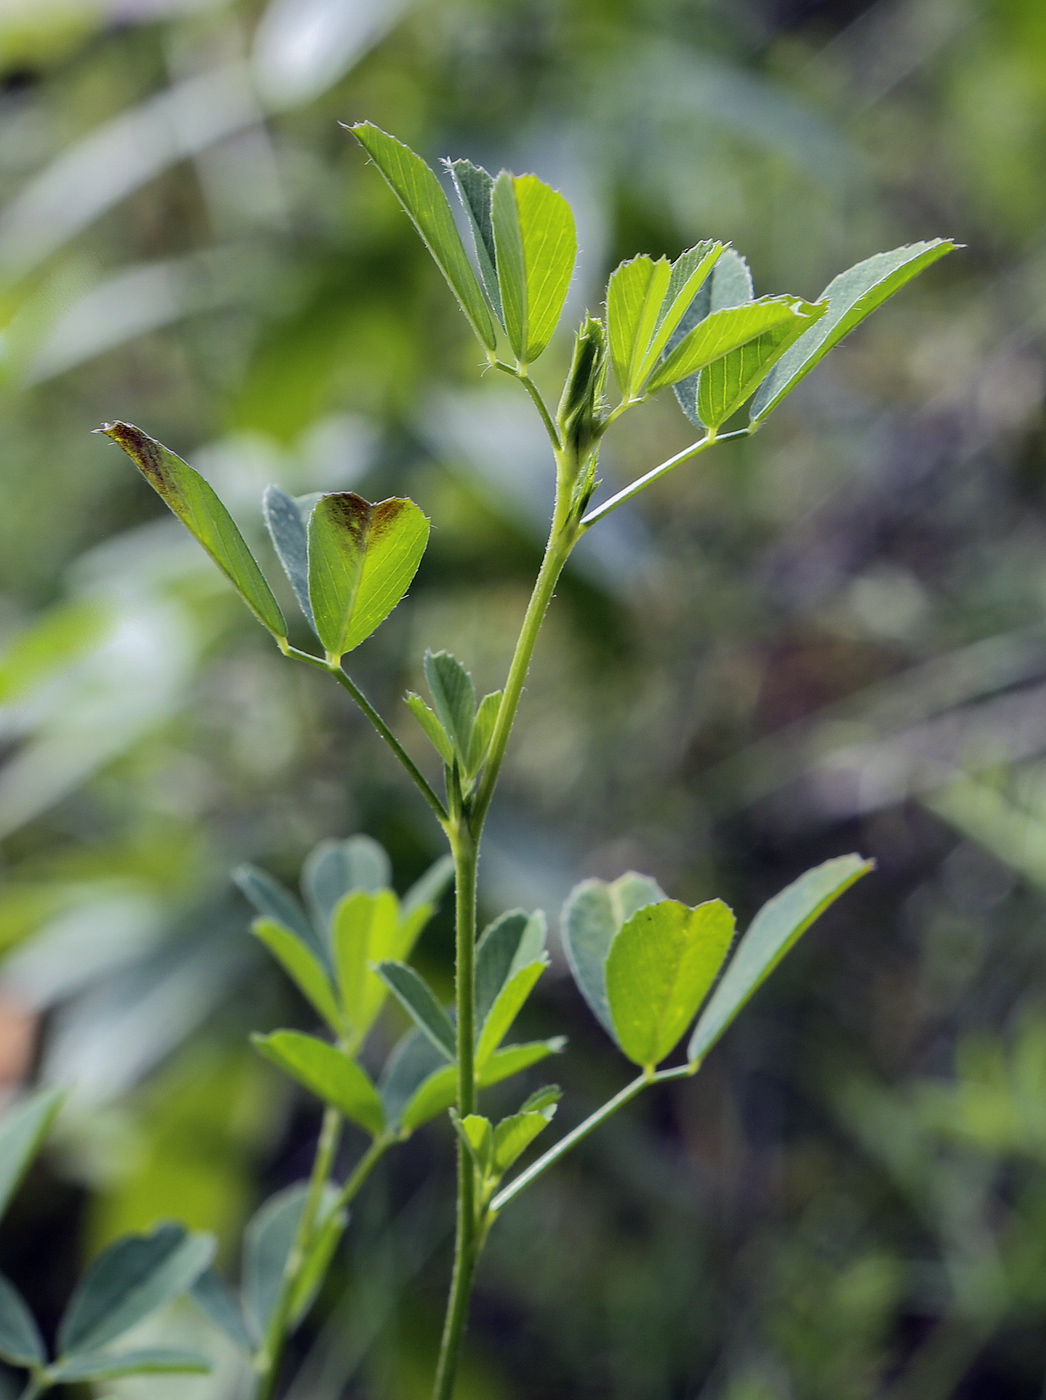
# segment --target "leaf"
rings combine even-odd
[[[517,177],[503,170],[493,183],[492,216],[502,316],[510,344],[519,364],[526,365],[537,359],[545,349],[558,325],[574,268],[577,249],[573,215],[565,198],[530,174]]]
[[[291,1293],[289,1311],[289,1320],[292,1327],[298,1324],[310,1307],[326,1275],[331,1260],[348,1222],[349,1215],[347,1210],[333,1208],[333,1200],[329,1203],[326,1215],[321,1219],[306,1250],[301,1268]]]
[[[356,835],[344,840],[323,840],[311,851],[303,866],[302,885],[317,922],[326,933],[329,928],[335,908],[346,894],[358,890],[373,892],[391,887],[391,863],[383,847],[376,841],[366,835]]]
[[[447,1069],[456,1077],[456,1068],[447,1064],[446,1055],[435,1047],[427,1035],[419,1030],[411,1029],[399,1041],[388,1058],[379,1082],[378,1091],[382,1101],[387,1122],[394,1126],[400,1122],[402,1112],[421,1085],[435,1073]],[[454,1095],[453,1088],[448,1103],[453,1102]]]
[[[259,567],[231,516],[207,481],[178,456],[131,424],[115,421],[95,430],[111,438],[133,459],[142,474],[220,568],[261,623],[277,638],[285,638],[287,629],[281,610]]]
[[[323,1101],[330,1104],[374,1137],[380,1135],[385,1125],[383,1108],[375,1087],[360,1066],[338,1049],[313,1037],[292,1030],[281,1030],[268,1035],[252,1035],[251,1040],[258,1051]]]
[[[437,859],[429,869],[404,895],[401,902],[401,912],[405,917],[420,905],[429,905],[434,909],[453,878],[454,870],[453,858],[448,854]]]
[[[380,1011],[385,999],[385,986],[368,964],[383,960],[396,949],[399,920],[399,906],[395,895],[388,889],[375,894],[356,889],[340,901],[332,916],[331,939],[341,1004],[355,1038],[361,1041]]]
[[[752,394],[777,362],[805,331],[806,322],[796,319],[793,323],[780,325],[713,362],[700,373],[695,407],[691,411],[682,397],[677,393],[677,397],[692,421],[711,429],[718,429]],[[690,376],[685,382],[689,384],[694,381]]]
[[[476,166],[466,159],[445,162],[451,174],[461,203],[468,217],[473,237],[482,283],[488,298],[499,320],[503,321],[500,293],[498,285],[492,211],[493,179],[485,169]]]
[[[489,1119],[477,1114],[471,1114],[460,1120],[454,1114],[455,1125],[481,1176],[485,1176],[493,1164],[493,1149],[494,1135],[493,1126]]]
[[[425,651],[424,668],[436,715],[463,767],[466,765],[476,708],[475,694],[471,676],[459,660],[447,651],[442,650],[437,652]]]
[[[4,1275],[0,1274],[0,1357],[16,1366],[31,1367],[44,1364],[47,1358],[45,1346],[36,1323],[21,1295]]]
[[[214,1257],[216,1242],[212,1235],[187,1233],[180,1225],[166,1224],[157,1227],[148,1235],[130,1235],[118,1240],[95,1261],[76,1289],[59,1326],[57,1340],[59,1351],[64,1358],[78,1352],[93,1352],[111,1342],[146,1317],[188,1290]]]
[[[828,310],[819,323],[798,340],[780,360],[763,383],[752,406],[751,423],[760,424],[783,398],[854,328],[908,282],[940,258],[960,246],[951,240],[938,239],[912,244],[872,256],[840,274],[827,285],[820,299],[828,301]]]
[[[289,890],[262,869],[245,863],[234,870],[232,878],[246,898],[252,903],[259,914],[279,924],[292,933],[322,962],[327,959],[327,952],[300,903]]]
[[[454,762],[454,748],[451,740],[433,712],[415,692],[406,692],[405,702],[418,721],[445,764],[450,765]]]
[[[434,173],[422,159],[401,142],[369,123],[360,123],[350,128],[373,160],[406,211],[457,298],[475,333],[489,351],[496,347],[495,326],[455,225],[449,202]]]
[[[477,708],[465,766],[467,773],[471,776],[477,773],[485,760],[496,723],[502,698],[502,690],[485,695]]]
[[[252,932],[267,947],[319,1014],[336,1033],[340,1034],[344,1029],[343,1017],[337,1004],[331,982],[326,970],[314,955],[291,930],[271,919],[256,919],[252,925]]]
[[[64,1358],[46,1373],[53,1382],[68,1383],[105,1380],[140,1374],[208,1374],[212,1368],[210,1360],[198,1353],[184,1349],[149,1348],[132,1350],[122,1353],[93,1353],[83,1352]]]
[[[741,940],[720,982],[698,1022],[688,1047],[688,1059],[693,1062],[703,1059],[748,1000],[812,923],[843,893],[860,878],[874,868],[874,862],[852,854],[829,860],[807,872],[763,906]]]
[[[635,373],[637,391],[641,388],[703,283],[710,277],[724,250],[724,245],[714,241],[705,241],[684,252],[672,266],[668,284],[652,336],[639,357]]]
[[[495,1130],[493,1149],[493,1167],[498,1174],[504,1173],[548,1125],[555,1112],[556,1107],[554,1103],[543,1111],[522,1111],[501,1121]]]
[[[456,1037],[453,1025],[428,984],[414,969],[400,962],[384,961],[377,966],[376,970],[424,1034],[428,1036],[434,1046],[452,1060],[456,1059]]]
[[[57,672],[70,666],[99,644],[113,623],[112,605],[92,597],[62,603],[35,617],[32,623],[5,641],[0,664],[0,704],[7,705],[30,693]]]
[[[288,1258],[293,1247],[310,1188],[308,1182],[299,1182],[277,1193],[264,1202],[245,1229],[242,1274],[242,1292],[246,1316],[256,1339],[260,1343],[279,1299]],[[321,1224],[328,1221],[338,1199],[337,1188],[326,1182],[318,1216]]]
[[[607,999],[605,965],[612,941],[624,922],[640,907],[664,900],[665,896],[655,880],[627,871],[611,884],[595,879],[587,880],[576,886],[564,905],[561,920],[561,934],[567,958],[574,980],[593,1013],[611,1036],[616,1038]]]
[[[611,1015],[620,1047],[631,1060],[647,1069],[660,1063],[677,1044],[713,983],[730,946],[734,931],[734,915],[722,901],[712,900],[692,909],[677,901],[667,900],[640,909],[624,923],[613,942],[606,962],[606,984]]]
[[[713,312],[701,321],[670,350],[647,382],[644,392],[648,396],[698,371],[736,348],[781,325],[791,325],[797,320],[806,327],[822,313],[821,308],[794,296],[763,297],[744,305]]]
[[[736,307],[754,300],[754,288],[747,262],[736,250],[728,247],[724,251],[682,317],[667,344],[670,351],[697,325],[713,311]],[[707,426],[698,418],[696,404],[701,371],[679,381],[673,387],[676,398],[687,417],[698,427]]]
[[[304,513],[298,502],[275,485],[270,485],[264,493],[262,504],[264,518],[272,543],[297,600],[309,624],[313,626],[313,616],[308,587],[308,517],[311,513],[311,505]]]
[[[547,933],[546,921],[541,910],[529,916],[524,910],[511,910],[502,915],[484,930],[476,949],[476,1023],[482,1026],[511,972],[539,958],[544,950]]]
[[[419,566],[429,535],[429,520],[410,499],[392,498],[372,505],[354,492],[337,492],[322,496],[314,509],[309,524],[309,591],[317,634],[330,658],[339,658],[362,643],[379,626],[403,598]]]
[[[190,1291],[190,1296],[214,1324],[221,1330],[242,1350],[249,1354],[254,1351],[254,1343],[247,1328],[237,1297],[212,1266],[204,1271],[197,1279]]]
[[[13,1195],[38,1152],[64,1100],[64,1092],[59,1089],[45,1089],[37,1092],[6,1110],[0,1122],[0,1217],[5,1212]]]
[[[540,958],[517,969],[512,968],[508,979],[498,994],[490,1011],[484,1021],[478,1039],[475,1057],[476,1073],[481,1074],[492,1054],[508,1031],[540,976],[548,965],[548,956],[543,954]]]

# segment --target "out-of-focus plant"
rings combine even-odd
[[[399,497],[372,504],[351,491],[296,497],[270,486],[262,505],[273,544],[319,649],[296,646],[275,596],[227,509],[201,475],[141,430],[121,421],[104,427],[210,555],[287,657],[330,674],[352,697],[411,778],[444,832],[450,851],[400,902],[392,891],[385,852],[367,840],[323,844],[302,875],[306,905],[258,869],[242,870],[239,883],[260,910],[255,930],[326,1024],[327,1038],[284,1029],[256,1039],[257,1048],[327,1105],[310,1178],[265,1202],[248,1231],[240,1299],[211,1272],[196,1282],[195,1296],[252,1356],[258,1400],[274,1394],[287,1337],[309,1307],[345,1226],[347,1206],[384,1152],[448,1109],[458,1136],[457,1222],[454,1265],[433,1395],[448,1400],[454,1391],[475,1271],[489,1229],[512,1200],[612,1114],[653,1083],[690,1077],[760,984],[820,913],[871,867],[854,854],[812,868],[763,907],[733,952],[734,914],[718,899],[689,908],[637,873],[577,886],[563,911],[563,940],[572,973],[590,1008],[639,1075],[506,1185],[502,1180],[551,1120],[561,1093],[556,1085],[540,1089],[497,1124],[478,1111],[478,1093],[563,1048],[560,1040],[502,1044],[547,963],[545,916],[509,910],[477,937],[477,876],[483,832],[542,623],[564,566],[580,539],[621,504],[722,439],[749,435],[845,335],[910,279],[954,247],[947,239],[912,245],[867,259],[834,279],[815,303],[792,296],[755,297],[745,260],[720,242],[703,242],[673,260],[636,256],[614,270],[606,290],[605,317],[583,318],[557,406],[552,409],[529,372],[557,331],[577,255],[573,216],[564,198],[532,175],[491,174],[466,160],[447,163],[475,248],[472,262],[438,178],[413,151],[369,123],[354,131],[414,223],[466,315],[490,367],[515,379],[529,396],[548,436],[555,473],[555,501],[546,547],[502,690],[477,698],[468,671],[448,651],[426,652],[424,667],[431,705],[414,693],[405,697],[443,767],[442,793],[432,784],[346,670],[343,659],[373,633],[407,593],[426,547],[430,523],[413,501]],[[700,437],[595,506],[600,441],[622,415],[670,386]],[[449,1010],[407,959],[452,869],[455,888],[455,1000]],[[390,991],[415,1024],[374,1084],[359,1056]],[[372,1143],[343,1184],[329,1180],[344,1120],[364,1128]],[[683,1063],[664,1066],[697,1016]],[[604,399],[611,365],[619,393],[613,408]],[[730,430],[732,419],[751,400],[747,426]]]

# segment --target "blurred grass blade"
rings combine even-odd
[[[53,1381],[64,1384],[111,1379],[141,1374],[207,1374],[212,1370],[211,1362],[199,1353],[185,1349],[165,1348],[143,1348],[115,1354],[99,1353],[81,1353],[64,1358],[46,1372]]]
[[[716,430],[726,422],[756,390],[773,367],[806,330],[806,322],[797,318],[792,322],[777,326],[715,361],[701,372],[698,382],[696,408],[692,413],[681,397],[676,394],[688,417],[709,429]]]
[[[852,854],[830,860],[807,872],[763,906],[741,940],[718,986],[698,1022],[688,1048],[688,1060],[701,1061],[752,995],[820,914],[861,877],[874,868],[874,862]]]
[[[252,932],[266,946],[327,1024],[339,1035],[345,1030],[344,1019],[338,1006],[331,981],[325,968],[307,946],[292,931],[273,919],[261,918],[252,923]]]
[[[182,1226],[165,1223],[148,1235],[129,1235],[117,1241],[96,1260],[75,1291],[58,1329],[57,1342],[61,1356],[98,1350],[192,1287],[193,1283],[213,1259],[217,1243],[212,1235],[187,1233]]]
[[[495,313],[504,325],[496,267],[496,254],[493,227],[492,203],[494,180],[486,170],[463,159],[446,162],[453,179],[461,203],[469,218],[482,282]]]
[[[628,871],[611,884],[595,879],[582,882],[574,888],[564,905],[561,918],[561,935],[568,962],[575,982],[593,1013],[611,1036],[617,1039],[607,1000],[605,965],[612,941],[623,923],[642,906],[664,900],[664,893],[653,879]]]
[[[403,598],[417,570],[429,538],[429,521],[411,500],[394,498],[373,505],[351,491],[324,495],[313,509],[309,527],[309,592],[317,635],[332,660],[355,648],[379,626]]]
[[[423,1033],[429,1038],[433,1045],[451,1060],[456,1059],[456,1036],[452,1023],[427,982],[411,966],[393,961],[384,961],[377,966],[376,970]]]
[[[946,254],[960,246],[951,240],[937,239],[913,244],[872,256],[839,275],[825,289],[821,297],[828,302],[828,313],[783,356],[761,387],[752,406],[751,423],[759,424],[793,388],[855,327],[909,281]]]
[[[781,325],[793,325],[797,320],[806,327],[822,312],[813,305],[797,297],[779,296],[762,298],[744,305],[711,313],[682,338],[668,353],[646,383],[644,394],[650,395],[694,373],[738,347]]]
[[[45,1346],[36,1323],[21,1295],[4,1275],[0,1274],[0,1357],[16,1366],[31,1367],[45,1363],[47,1358]]]
[[[286,638],[286,624],[275,598],[233,519],[208,482],[182,459],[133,425],[116,421],[96,430],[111,438],[133,459],[142,474],[222,570],[259,621],[277,638]]]
[[[375,1087],[362,1069],[344,1053],[316,1038],[292,1030],[281,1030],[268,1035],[253,1035],[252,1042],[258,1051],[324,1102],[333,1106],[375,1138],[385,1126],[383,1109]]]
[[[534,362],[546,348],[558,324],[573,272],[577,249],[573,215],[565,198],[532,175],[515,176],[502,170],[494,183],[492,205],[498,280],[505,329],[514,354],[522,366]]]
[[[8,1110],[0,1121],[0,1217],[5,1212],[13,1195],[40,1148],[63,1102],[64,1094],[61,1089],[48,1089],[37,1092]]]
[[[360,123],[350,128],[371,157],[408,214],[458,300],[477,336],[488,350],[494,350],[496,343],[495,325],[453,219],[449,202],[434,173],[421,158],[401,142],[369,123]]]
[[[275,485],[270,485],[264,493],[262,503],[265,522],[275,550],[301,608],[310,625],[314,625],[308,586],[308,536],[307,517],[311,510],[304,515],[296,500]]]
[[[619,1044],[626,1055],[643,1068],[655,1067],[672,1051],[694,1017],[724,961],[734,934],[734,915],[722,901],[712,900],[692,909],[677,901],[667,900],[640,909],[619,929],[605,963],[608,1001]]]

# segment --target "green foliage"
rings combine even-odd
[[[39,1091],[7,1111],[0,1123],[0,1216],[5,1212],[14,1193],[39,1150],[61,1106],[64,1096],[59,1089]]]
[[[385,1126],[382,1104],[373,1085],[363,1070],[343,1052],[311,1036],[285,1029],[266,1036],[253,1035],[252,1042],[259,1051],[317,1097],[334,1107],[374,1137],[380,1134]]]
[[[178,456],[131,424],[115,422],[96,430],[112,439],[130,456],[143,476],[216,563],[260,622],[278,639],[286,637],[286,626],[282,613],[270,588],[234,521],[207,481]]]
[[[546,348],[558,324],[572,276],[577,248],[573,216],[565,198],[532,175],[514,176],[503,170],[492,184],[492,220],[501,308],[508,340],[521,367],[536,360]]]
[[[9,1280],[0,1274],[0,1357],[16,1366],[29,1368],[46,1363],[47,1355],[43,1338],[25,1302]]]
[[[450,766],[456,763],[461,776],[467,783],[476,777],[485,759],[500,707],[501,691],[488,694],[477,704],[472,678],[459,660],[446,651],[427,652],[424,658],[424,669],[434,708],[430,710],[419,696],[411,692],[407,694],[406,701],[445,763]]]
[[[311,612],[317,634],[330,659],[337,660],[368,638],[402,599],[414,577],[428,541],[429,521],[412,501],[394,498],[373,505],[351,491],[323,495],[312,511],[308,529],[308,572]]]
[[[451,1060],[456,1059],[456,1039],[454,1027],[429,985],[413,968],[399,962],[387,961],[377,965],[378,973],[421,1031],[428,1037],[434,1047]]]
[[[599,880],[587,880],[575,887],[564,906],[561,923],[564,948],[573,977],[590,1008],[610,1035],[615,1034],[608,1001],[605,968],[611,945],[622,926],[639,908],[662,901],[666,897],[655,880],[629,871],[610,884]]]

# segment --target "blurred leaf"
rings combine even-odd
[[[425,874],[416,881],[405,894],[401,902],[401,913],[405,916],[412,914],[417,906],[428,905],[435,909],[454,875],[454,863],[451,855],[444,855],[437,859]]]
[[[37,1154],[63,1102],[64,1092],[59,1089],[40,1090],[7,1110],[0,1121],[0,1217],[5,1212],[13,1195],[29,1166]]]
[[[688,1046],[688,1060],[701,1061],[748,1000],[812,923],[848,888],[875,867],[873,862],[852,854],[829,860],[807,872],[763,906],[741,940],[715,992],[700,1018]]]
[[[196,1352],[180,1349],[151,1348],[133,1350],[117,1354],[81,1352],[64,1358],[47,1372],[53,1381],[65,1384],[111,1379],[139,1374],[169,1374],[184,1373],[207,1374],[211,1369],[210,1360]]]
[[[116,1242],[95,1261],[75,1291],[60,1324],[57,1337],[57,1345],[63,1359],[75,1353],[93,1352],[123,1334],[143,1319],[187,1291],[212,1260],[217,1245],[212,1235],[189,1234],[179,1225],[167,1224],[156,1227],[152,1234],[126,1237]]]
[[[485,1176],[493,1164],[493,1126],[489,1119],[477,1114],[471,1114],[458,1121],[456,1114],[451,1114],[455,1121],[455,1125],[481,1176]]]
[[[695,373],[736,348],[780,326],[809,326],[813,320],[823,315],[822,307],[793,296],[763,297],[753,302],[711,313],[682,338],[654,371],[644,388],[647,396]]]
[[[291,1294],[289,1315],[291,1326],[297,1325],[310,1307],[325,1277],[333,1255],[343,1234],[349,1218],[347,1210],[334,1208],[334,1197],[327,1204],[326,1213],[321,1212],[321,1218],[306,1249],[302,1265]]]
[[[250,864],[244,864],[235,869],[231,877],[259,914],[281,925],[296,936],[321,963],[327,960],[327,952],[301,905],[294,895],[265,871]]]
[[[510,345],[519,362],[525,365],[537,360],[548,344],[558,325],[574,268],[577,249],[573,215],[565,198],[532,175],[516,176],[503,170],[494,182],[492,203],[493,225],[502,314]]]
[[[341,1003],[356,1041],[361,1042],[383,1006],[386,994],[385,986],[372,969],[372,965],[388,958],[397,959],[405,950],[403,946],[420,932],[420,921],[416,919],[414,928],[405,929],[406,939],[402,935],[398,902],[391,890],[384,890],[374,894],[358,889],[343,898],[335,910],[332,919],[332,944]]]
[[[797,319],[768,331],[708,366],[701,372],[698,382],[696,409],[691,412],[681,396],[677,397],[691,421],[712,429],[718,429],[748,399],[772,368],[803,333],[806,323]]]
[[[17,1366],[30,1367],[45,1363],[47,1358],[46,1349],[35,1321],[22,1297],[6,1277],[0,1274],[0,1357]]]
[[[547,934],[547,925],[543,912],[537,911],[531,915],[522,910],[512,910],[503,914],[484,930],[477,945],[476,956],[476,1024],[482,1026],[497,997],[511,974],[539,958],[544,951]]]
[[[309,526],[309,589],[317,634],[330,657],[338,658],[364,641],[402,600],[418,568],[428,540],[430,523],[414,502],[396,497],[373,505],[351,491],[322,496],[313,511]]]
[[[277,1193],[264,1202],[247,1226],[244,1237],[242,1277],[242,1292],[246,1314],[256,1339],[260,1343],[279,1299],[288,1258],[294,1245],[310,1188],[308,1182],[298,1182]],[[321,1233],[336,1212],[337,1188],[326,1182],[318,1215]]]
[[[378,1136],[384,1128],[384,1112],[376,1090],[364,1071],[344,1053],[320,1040],[292,1030],[281,1030],[268,1035],[252,1035],[252,1042],[260,1052],[324,1102],[330,1104],[373,1136]]]
[[[275,485],[270,485],[264,493],[262,503],[265,522],[275,550],[309,626],[314,626],[308,579],[308,520],[311,510],[303,511],[298,502]]]
[[[607,995],[617,1040],[626,1055],[645,1069],[657,1065],[671,1052],[692,1020],[712,984],[729,949],[735,927],[734,915],[722,901],[711,900],[692,909],[677,901],[667,900],[640,909],[621,927],[612,944],[606,962]]]
[[[0,658],[0,704],[10,704],[80,658],[99,642],[112,622],[112,610],[97,599],[72,601],[52,608],[12,638]]]
[[[424,669],[436,716],[453,745],[463,770],[466,766],[476,709],[476,698],[471,676],[458,659],[446,651],[432,652],[427,650],[424,657]]]
[[[415,692],[406,692],[405,702],[418,721],[445,764],[450,765],[454,760],[454,749],[451,741],[436,716]]]
[[[369,123],[361,123],[350,128],[370,155],[408,214],[457,298],[477,336],[489,351],[496,347],[496,330],[481,289],[456,228],[449,203],[434,173],[422,159],[396,139]]]
[[[477,708],[467,756],[466,770],[470,776],[478,772],[485,759],[497,720],[503,692],[497,691],[485,696]]]
[[[777,364],[760,389],[752,406],[751,422],[759,424],[787,394],[854,328],[915,276],[959,245],[950,240],[938,239],[905,246],[872,256],[837,276],[824,290],[821,299],[828,302],[828,310],[819,323],[798,340]]]
[[[426,981],[412,968],[405,964],[392,961],[384,961],[378,965],[376,970],[418,1026],[429,1038],[434,1046],[452,1060],[456,1058],[456,1036],[452,1023]]]
[[[499,1122],[494,1134],[493,1153],[493,1165],[498,1174],[504,1173],[548,1125],[555,1113],[557,1104],[554,1100],[539,1109],[525,1109]]]
[[[325,969],[305,944],[289,929],[271,919],[264,918],[253,921],[252,931],[269,949],[287,973],[325,1021],[339,1035],[343,1029],[343,1019],[336,1000],[331,982]]]
[[[345,895],[358,890],[374,892],[391,887],[391,863],[383,847],[369,836],[356,835],[343,840],[330,839],[319,842],[306,859],[302,873],[302,886],[316,921],[323,930],[328,930],[336,907]]]
[[[496,268],[496,257],[492,205],[494,181],[487,171],[466,160],[460,159],[446,162],[453,179],[460,201],[468,216],[472,232],[481,279],[489,300],[503,326],[504,320]]]
[[[238,1298],[213,1267],[205,1270],[197,1279],[190,1291],[190,1295],[212,1322],[242,1350],[249,1354],[253,1352],[254,1344],[246,1325]]]
[[[115,421],[96,430],[111,438],[133,459],[142,474],[225,574],[260,622],[277,638],[285,638],[287,629],[282,613],[270,588],[233,519],[208,482],[182,459],[133,425]]]
[[[492,1054],[512,1025],[538,979],[548,965],[547,955],[542,954],[540,958],[516,969],[511,969],[509,977],[499,992],[488,1014],[483,1022],[478,1038],[475,1057],[476,1074],[481,1075]]]
[[[610,884],[594,879],[582,882],[574,888],[564,905],[561,918],[561,934],[567,958],[574,980],[593,1013],[612,1037],[615,1033],[607,999],[605,965],[613,939],[623,924],[641,907],[664,900],[665,895],[655,880],[629,871]]]

